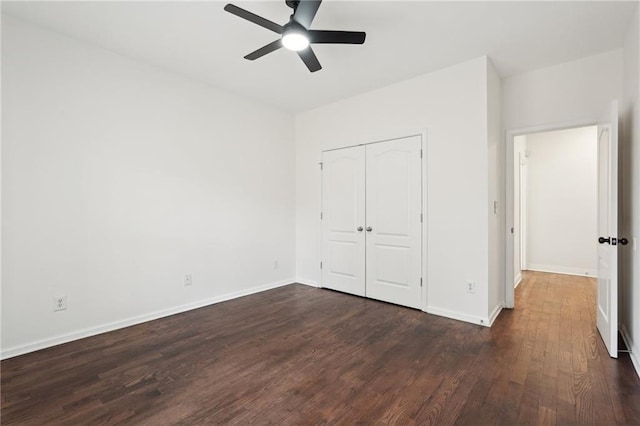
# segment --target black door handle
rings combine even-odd
[[[623,237],[618,240],[619,244],[623,245],[627,245],[628,243],[628,239]]]
[[[611,242],[610,237],[606,238],[602,237],[599,237],[598,241],[600,244],[604,244],[605,243],[610,244]]]

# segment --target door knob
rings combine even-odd
[[[606,238],[602,237],[599,237],[598,241],[600,244],[604,244],[605,243],[610,244],[611,240],[610,241],[610,237]]]
[[[372,230],[372,226],[371,228],[370,226],[366,228],[367,233],[368,232],[371,232]]]
[[[360,225],[357,229],[358,232],[362,232],[363,231],[363,227],[361,226]]]
[[[627,245],[628,243],[628,239],[623,237],[618,240],[619,244],[623,245]]]

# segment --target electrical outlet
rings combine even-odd
[[[466,290],[467,288],[467,293],[471,294],[475,294],[476,290],[475,282],[469,281],[468,280]]]
[[[279,269],[279,262],[278,260],[274,260],[273,267],[273,269]]]
[[[62,296],[58,296],[53,298],[53,311],[57,311],[66,310],[67,308],[67,302],[66,297],[67,296],[63,295]]]
[[[185,274],[184,279],[184,286],[190,286],[192,283],[192,275],[190,274]]]

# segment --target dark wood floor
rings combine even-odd
[[[595,285],[592,279],[530,272],[516,292],[517,310],[503,312],[491,329],[433,316],[405,308],[300,285],[293,285],[6,360],[1,363],[1,424],[264,424],[371,423],[476,425],[481,424],[640,424],[640,383],[627,356],[611,361],[595,329]]]

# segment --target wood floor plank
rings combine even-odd
[[[487,424],[505,425],[526,424],[640,424],[640,382],[627,355],[612,361],[595,329],[595,282],[593,278],[526,272],[516,292],[516,309],[503,312],[491,329],[431,315],[385,303],[300,285],[288,286],[5,360],[0,365],[1,407],[0,420],[3,425],[156,424],[400,424],[404,425]]]

